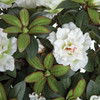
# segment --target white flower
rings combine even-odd
[[[14,58],[11,56],[15,53],[13,52],[16,52],[17,48],[17,39],[14,37],[13,37],[9,39],[7,37],[7,33],[4,33],[2,28],[0,28],[0,71],[3,72],[7,70],[13,71],[15,66],[14,63]]]
[[[38,95],[34,92],[31,94],[29,94],[29,96],[30,100],[46,100],[46,98],[44,97],[40,97],[41,95],[40,93],[40,96]]]
[[[36,8],[36,0],[16,0],[14,6],[15,7],[19,7],[32,8]]]
[[[36,2],[36,6],[43,6],[47,8],[48,8],[48,10],[44,10],[44,12],[48,13],[42,16],[50,17],[49,18],[51,19],[56,15],[63,10],[62,8],[58,9],[55,8],[63,1],[65,0],[37,0]]]
[[[100,100],[100,96],[92,95],[90,98],[90,100]]]
[[[89,48],[91,45],[91,38],[90,38],[88,33],[85,33],[84,36],[80,28],[76,27],[77,26],[73,23],[71,22],[67,24],[65,24],[61,27],[63,28],[58,28],[56,34],[55,32],[51,32],[49,36],[47,38],[51,43],[54,47],[53,54],[58,64],[62,64],[66,66],[69,65],[70,65],[72,70],[75,71],[76,71],[81,68],[84,68],[86,65],[88,61],[87,53],[86,52]]]
[[[1,2],[0,3],[0,8],[6,9],[4,8],[9,8],[13,5],[9,4],[5,4]]]
[[[38,45],[39,45],[38,52],[38,53],[42,53],[43,52],[45,48],[44,47],[41,43],[39,39],[37,39]]]

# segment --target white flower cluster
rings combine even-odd
[[[0,8],[6,9],[4,8],[9,8],[13,5],[10,4],[10,5],[2,3],[1,1],[0,4]]]
[[[76,27],[76,25],[74,23],[70,22],[71,23],[65,24],[61,27],[63,28],[58,28],[56,34],[55,32],[51,32],[49,36],[47,38],[51,43],[54,47],[53,54],[58,64],[62,64],[66,66],[69,65],[70,65],[72,70],[75,71],[76,71],[81,68],[84,68],[86,65],[88,61],[87,53],[86,52],[89,48],[91,45],[91,38],[89,37],[89,33],[85,33],[83,36],[83,33],[80,28]]]
[[[41,97],[41,93],[40,96],[38,95],[34,92],[31,94],[29,94],[29,96],[30,100],[46,100],[46,98],[45,97]]]
[[[0,28],[0,71],[3,72],[7,70],[13,71],[14,69],[14,65],[15,67],[14,62],[14,58],[11,56],[16,52],[17,48],[17,39],[14,37],[13,37],[9,39],[7,37],[7,33],[4,33],[2,28]]]

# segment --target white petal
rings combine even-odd
[[[71,63],[70,65],[72,70],[75,71],[79,70],[80,68],[84,68],[88,62],[88,58],[86,56],[86,59],[81,60],[77,60]]]
[[[88,50],[91,46],[91,37],[90,39],[89,33],[85,33],[84,36],[85,40],[84,44],[85,46],[85,50]]]
[[[17,50],[17,40],[14,36],[13,38],[12,36],[11,41],[10,54],[13,55]]]
[[[0,70],[1,72],[5,72],[7,70],[13,71],[15,66],[14,63],[14,58],[10,55],[5,55],[7,54],[3,55],[2,59],[1,57],[0,60]]]
[[[76,26],[73,22],[69,22],[71,23],[65,24],[61,27],[63,28],[67,28],[71,30],[75,29],[76,27]]]
[[[90,100],[100,100],[100,96],[92,95],[90,98]]]
[[[51,32],[47,38],[51,43],[53,46],[55,39],[56,41],[56,36],[55,32]]]

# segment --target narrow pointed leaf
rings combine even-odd
[[[57,65],[56,65],[51,69],[51,73],[55,76],[58,77],[63,75],[69,71],[70,70],[70,66]]]
[[[64,97],[60,97],[55,99],[53,100],[65,100]]]
[[[9,28],[5,28],[4,31],[4,32],[9,33],[21,33],[22,32],[21,28],[15,27],[7,27]]]
[[[85,89],[86,83],[87,82],[83,79],[81,80],[80,80],[74,90],[74,97],[76,97],[76,98],[81,96]]]
[[[21,22],[20,21],[16,16],[12,15],[4,14],[6,15],[1,15],[0,18],[1,18],[6,22],[17,27],[21,28],[22,26]]]
[[[88,8],[88,13],[90,17],[94,24],[99,25],[100,23],[100,16],[99,12],[98,12],[95,10],[91,8]]]
[[[74,93],[72,89],[68,92],[66,99],[66,100],[73,96]]]
[[[26,81],[24,82],[31,83],[35,82],[39,80],[44,76],[42,72],[40,71],[36,72],[34,72],[26,77],[25,80]]]
[[[26,49],[27,54],[32,61],[37,54],[38,52],[38,43],[35,37],[33,36],[31,36],[31,40],[30,43]]]
[[[13,87],[15,88],[12,88],[9,94],[9,98],[16,98],[19,100],[23,100],[24,95],[25,93],[26,87],[26,83],[23,81],[22,81],[18,83]],[[17,99],[15,99],[15,100],[16,100]]]
[[[33,34],[44,33],[50,33],[50,32],[46,27],[42,26],[36,26],[32,28],[31,28],[29,32],[29,34]]]
[[[4,88],[2,84],[0,82],[0,100],[7,100],[6,94]]]
[[[30,65],[36,69],[40,70],[44,70],[44,67],[43,66],[37,57],[36,57],[32,60],[28,57],[27,56],[27,60]]]
[[[34,85],[34,91],[38,94],[40,94],[43,89],[46,82],[46,78],[44,76],[41,80],[37,81]]]
[[[20,34],[18,38],[18,48],[20,52],[23,52],[26,48],[30,42],[30,36],[26,34]]]
[[[23,26],[27,26],[29,22],[29,14],[27,10],[26,9],[22,9],[20,12],[20,18],[23,25]]]
[[[50,70],[53,65],[54,58],[52,53],[51,53],[47,55],[44,60],[44,65],[46,69]]]
[[[32,26],[41,25],[47,25],[51,23],[51,19],[48,18],[43,16],[40,16],[34,20],[33,21],[29,27],[30,28],[34,27]]]
[[[49,78],[47,79],[49,87],[55,92],[58,92],[57,84],[57,80],[52,76],[49,76],[51,77],[47,77]]]

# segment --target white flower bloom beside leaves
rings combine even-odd
[[[16,0],[14,6],[14,7],[18,7],[31,8],[36,8],[36,0]]]
[[[17,48],[17,39],[14,37],[13,37],[9,39],[7,37],[7,33],[4,33],[2,28],[0,28],[0,72],[5,72],[7,70],[13,71],[15,66],[14,63],[14,58],[11,56],[16,52]]]
[[[54,47],[53,54],[58,64],[62,64],[66,66],[69,65],[70,65],[72,70],[75,71],[76,71],[81,68],[84,68],[88,62],[88,59],[86,51],[88,50],[91,45],[91,39],[89,35],[89,33],[85,33],[83,36],[83,33],[80,28],[76,27],[77,26],[73,23],[71,22],[67,24],[65,24],[61,27],[63,28],[58,28],[56,33],[54,32],[50,33],[50,34],[47,38],[51,43]]]
[[[30,100],[46,100],[46,98],[45,97],[41,97],[41,93],[40,96],[38,95],[34,92],[31,94],[29,94],[29,96]]]
[[[94,95],[90,97],[90,100],[100,100],[100,96],[99,96]]]

